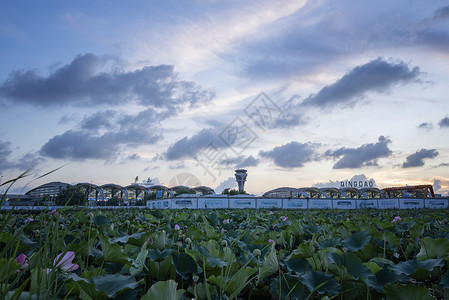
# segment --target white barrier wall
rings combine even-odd
[[[332,200],[334,210],[335,209],[356,209],[356,200],[354,199],[335,199],[337,200]]]
[[[249,198],[251,197],[245,198],[236,198],[230,197],[229,200],[229,208],[236,208],[240,209],[245,208],[256,208],[256,198]]]
[[[256,202],[256,207],[259,208],[282,208],[282,199],[277,198],[269,199],[270,198],[264,199],[258,198]]]
[[[198,208],[201,209],[215,209],[228,208],[229,206],[228,198],[210,198],[206,197],[204,198],[198,198]]]
[[[308,207],[311,209],[332,209],[332,200],[324,199],[316,199],[318,200],[313,199],[309,199]]]
[[[443,209],[448,208],[448,203],[449,201],[446,199],[425,199],[425,206],[426,208],[439,209]]]
[[[308,200],[306,199],[283,199],[283,208],[286,209],[307,209],[308,207]]]
[[[378,199],[378,208],[381,209],[388,209],[399,208],[399,200],[397,199]]]
[[[424,208],[424,203],[423,199],[412,199],[402,198],[404,199],[399,199],[399,205],[401,209],[409,209]]]
[[[190,209],[197,209],[198,207],[198,198],[186,197],[187,198],[182,197],[178,197],[180,198],[171,199],[171,208],[174,209],[181,209],[185,208]]]
[[[377,209],[378,207],[378,201],[375,199],[358,199],[356,200],[357,206],[357,208],[361,209],[370,208]]]

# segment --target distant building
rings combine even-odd
[[[240,193],[242,193],[244,190],[244,186],[247,176],[247,170],[243,169],[239,169],[235,170],[235,177],[238,184],[238,188]]]

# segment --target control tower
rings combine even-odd
[[[244,185],[246,180],[247,174],[247,170],[243,169],[237,169],[236,171],[235,169],[235,174],[236,180],[238,184],[239,193],[244,191]]]

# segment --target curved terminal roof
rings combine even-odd
[[[324,187],[326,188],[320,188],[319,190],[321,194],[324,198],[341,198],[340,193],[338,189],[339,188],[328,187]]]
[[[173,190],[163,185],[155,185],[147,187],[137,184],[131,184],[125,187],[117,184],[111,183],[105,184],[100,186],[92,183],[82,182],[84,183],[78,183],[83,186],[89,194],[95,190],[97,200],[106,200],[106,195],[111,194],[113,196],[119,192],[121,193],[121,198],[128,199],[133,197],[138,198],[141,193],[151,193],[157,190],[164,190],[169,198],[174,196]],[[57,196],[60,191],[71,184],[63,182],[51,182],[44,184],[30,190],[24,194],[35,200],[41,200],[46,197],[50,199]],[[215,195],[214,189],[206,186],[199,186],[192,189],[204,195]],[[185,187],[190,188],[186,186],[177,186],[176,188]]]
[[[28,192],[24,194],[27,195],[33,200],[41,200],[45,199],[52,200],[58,195],[60,191],[66,188],[70,184],[62,182],[50,182],[37,187],[28,191]]]
[[[197,186],[199,187],[194,187],[193,190],[194,190],[201,193],[203,195],[208,195],[215,194],[215,192],[212,188],[205,186]]]

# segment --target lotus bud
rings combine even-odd
[[[183,244],[182,241],[177,241],[176,244],[177,247],[182,247]]]
[[[185,241],[187,244],[191,244],[191,242],[192,242],[190,238],[186,238]]]
[[[256,257],[260,257],[261,255],[261,250],[259,249],[254,249],[253,251],[253,255]]]
[[[226,240],[222,240],[222,243],[223,247],[227,247],[228,246],[228,242]]]

